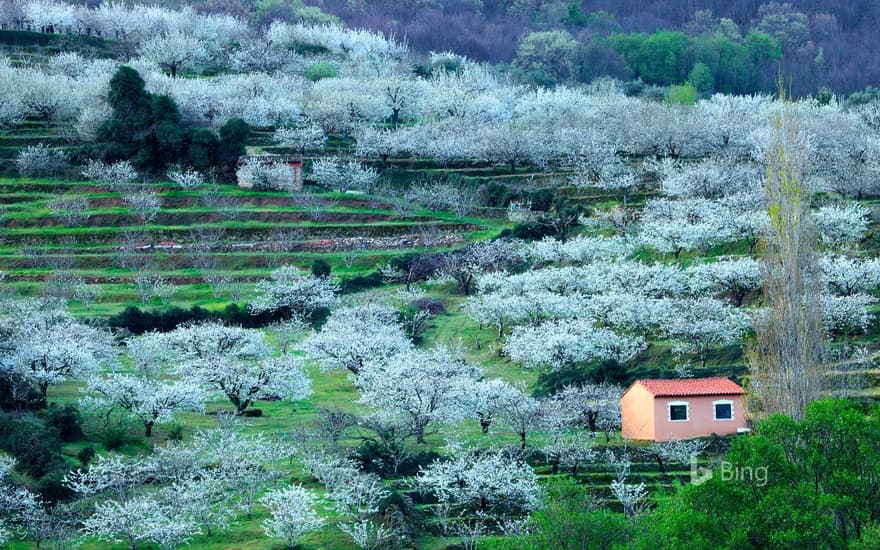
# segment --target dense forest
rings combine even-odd
[[[575,43],[570,46],[571,75],[550,70],[547,78],[572,78],[585,82],[603,74],[625,79],[642,78],[646,83],[662,85],[683,82],[700,63],[709,67],[718,91],[740,93],[773,90],[777,73],[782,72],[798,95],[816,93],[823,85],[839,93],[851,93],[876,84],[880,75],[880,63],[876,54],[876,26],[880,18],[880,3],[868,1],[832,2],[801,0],[783,4],[778,2],[701,0],[676,1],[596,0],[569,3],[563,0],[455,0],[450,2],[375,0],[318,0],[315,4],[354,26],[365,27],[405,37],[414,49],[424,51],[452,50],[477,59],[499,62],[521,61],[531,32],[567,31]],[[754,75],[730,75],[755,62],[764,72],[754,81]],[[776,43],[774,47],[758,39],[756,32],[771,37]],[[659,74],[649,67],[653,64],[666,65],[667,71]]]

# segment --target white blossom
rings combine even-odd
[[[252,313],[256,314],[284,309],[300,314],[308,315],[318,309],[332,307],[337,301],[338,286],[326,278],[320,278],[305,274],[293,266],[286,265],[272,271],[271,279],[258,282],[255,289],[255,296],[250,305]]]
[[[304,535],[321,527],[325,522],[316,512],[317,498],[310,492],[297,484],[284,488],[272,490],[261,497],[260,502],[269,509],[270,517],[263,521],[263,527],[269,537],[284,539],[289,547],[294,547]]]
[[[622,335],[608,329],[596,328],[592,321],[583,319],[548,321],[537,326],[519,327],[515,329],[508,339],[504,349],[512,360],[528,368],[549,367],[553,369],[561,369],[578,363],[611,359],[621,362],[626,362],[634,358],[644,347],[644,342],[641,338]]]

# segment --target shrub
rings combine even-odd
[[[187,309],[172,307],[158,310],[146,311],[130,305],[122,312],[106,320],[108,327],[127,330],[133,334],[141,334],[152,331],[167,332],[173,330],[183,323],[197,323],[205,321],[217,321],[246,328],[261,328],[284,319],[283,314],[273,312],[261,313],[255,316],[249,312],[247,306],[240,306],[236,304],[229,304],[223,311],[209,311],[197,306]]]
[[[303,74],[305,78],[313,82],[316,82],[325,78],[335,78],[337,75],[337,70],[334,65],[327,63],[313,63],[306,68]]]
[[[516,225],[507,233],[503,232],[499,237],[511,237],[528,241],[540,240],[547,236],[555,236],[556,232],[553,228],[547,225],[536,222],[525,222]]]
[[[34,417],[26,417],[22,419],[17,419],[8,414],[0,414],[0,449],[5,451],[16,459],[19,471],[37,479],[56,469],[64,468],[64,460],[61,453],[61,440],[57,430],[49,427],[42,421]]]
[[[495,183],[488,183],[483,190],[482,196],[484,205],[488,207],[501,208],[507,207],[513,197],[513,194],[507,185]]]
[[[311,270],[312,275],[316,277],[328,277],[331,272],[331,268],[330,264],[326,261],[322,259],[317,259],[312,263]]]
[[[671,86],[666,96],[665,101],[668,105],[677,105],[692,106],[695,104],[697,97],[697,89],[691,84],[687,82],[681,85],[675,85]]]
[[[109,426],[100,433],[99,438],[103,446],[108,450],[117,450],[127,443],[128,443],[130,439],[126,428],[121,426]]]
[[[69,404],[61,406],[52,403],[46,413],[46,421],[47,425],[57,430],[62,441],[67,442],[82,440],[84,436],[81,424],[81,419],[79,411],[75,406]]]
[[[83,467],[87,466],[95,456],[96,452],[93,447],[89,446],[80,450],[78,454],[77,453],[77,458]]]
[[[552,190],[546,189],[539,189],[529,194],[528,200],[531,204],[532,210],[537,211],[545,212],[550,210],[555,196]]]
[[[43,143],[26,147],[20,151],[16,159],[16,166],[20,175],[26,177],[42,177],[55,176],[64,170],[68,165],[68,157],[64,152],[53,149]]]
[[[367,440],[358,446],[353,457],[361,466],[367,472],[375,473],[383,477],[388,477],[393,475],[402,476],[414,475],[419,472],[420,468],[428,466],[440,457],[438,453],[431,451],[421,451],[412,453],[398,465],[396,473],[393,468],[395,449],[374,440]]]
[[[182,441],[183,437],[184,428],[183,424],[175,423],[169,427],[168,432],[167,439],[173,441]]]
[[[378,287],[384,285],[384,277],[378,270],[365,275],[356,276],[342,279],[339,284],[341,293],[345,294]]]

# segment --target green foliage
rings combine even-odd
[[[135,164],[157,171],[163,171],[169,162],[179,159],[182,147],[181,125],[181,116],[174,101],[170,96],[162,95],[151,95],[150,99],[151,109],[150,123],[138,154],[134,158]]]
[[[58,433],[61,440],[66,442],[77,441],[84,438],[79,410],[75,406],[70,404],[64,405],[59,405],[52,403],[46,412],[46,422],[48,426],[55,429]]]
[[[550,211],[555,195],[552,189],[540,189],[533,192],[529,195],[529,200],[531,203],[531,209],[534,211],[544,212],[545,211]]]
[[[151,123],[152,111],[150,94],[146,91],[144,81],[136,70],[127,66],[120,66],[109,82],[108,103],[112,109],[112,117],[98,130],[98,142],[103,143],[105,159],[112,161],[132,159],[138,154],[143,143],[143,135]]]
[[[167,435],[167,439],[173,441],[183,441],[184,426],[178,423],[174,423],[169,426]]]
[[[96,452],[93,447],[87,446],[80,450],[77,455],[77,458],[83,467],[87,467],[96,454]]]
[[[587,25],[588,21],[588,17],[582,10],[580,3],[576,2],[572,2],[566,5],[566,14],[561,21],[566,24],[582,27]]]
[[[351,277],[342,278],[339,283],[341,293],[346,294],[379,287],[385,283],[383,275],[378,271],[373,271],[368,274]]]
[[[205,172],[215,165],[215,152],[219,146],[219,141],[209,129],[203,128],[193,130],[190,134],[187,146],[186,159],[186,164],[194,169]]]
[[[622,549],[627,547],[635,532],[634,526],[621,514],[601,509],[588,488],[567,477],[553,480],[548,486],[543,508],[531,515],[534,531],[528,535],[501,539],[480,544],[480,548],[503,550],[591,550]]]
[[[647,532],[639,547],[755,549],[820,548],[841,548],[859,541],[865,528],[880,515],[880,502],[876,497],[880,484],[880,430],[876,407],[869,416],[857,402],[843,400],[823,400],[810,405],[800,423],[779,414],[759,423],[749,437],[735,438],[722,469],[715,468],[713,477],[704,484],[680,487],[673,496],[661,499],[658,509],[646,522]],[[863,533],[870,537],[872,530]]]
[[[231,178],[236,163],[245,150],[249,127],[243,120],[236,118],[230,119],[220,128],[219,139],[208,129],[197,129],[187,132],[183,131],[181,115],[173,99],[165,95],[156,95],[146,92],[143,80],[135,69],[122,65],[111,80],[108,101],[113,111],[111,118],[99,129],[97,142],[101,156],[107,161],[130,160],[140,169],[156,173],[162,173],[168,165],[179,162],[203,171],[216,166],[227,180]]]
[[[396,456],[404,456],[408,453],[404,450],[396,447],[405,443],[396,442],[386,444],[379,441],[368,439],[359,445],[353,454],[353,459],[359,463],[364,471],[378,474],[383,477],[400,476],[412,476],[419,472],[420,467],[425,467],[437,460],[441,456],[434,451],[420,451],[411,453],[395,468],[394,464]]]
[[[548,236],[555,236],[556,232],[553,228],[537,222],[524,222],[516,225],[510,230],[506,229],[501,233],[500,237],[511,237],[528,241],[533,241],[542,239]]]
[[[816,96],[816,99],[820,106],[825,106],[829,105],[834,96],[833,91],[826,86],[822,86],[819,90]]]
[[[612,359],[582,366],[569,367],[540,373],[536,382],[533,395],[541,397],[552,395],[562,390],[565,386],[589,383],[610,383],[624,386],[628,386],[639,376],[635,373],[630,371],[623,364]]]
[[[44,421],[32,416],[17,418],[3,412],[0,416],[0,449],[16,459],[18,471],[33,478],[36,482],[33,487],[45,498],[53,501],[68,496],[69,492],[63,487],[61,481],[69,469],[62,455],[60,438],[57,429],[46,425]]]
[[[259,0],[255,3],[246,5],[251,11],[250,16],[251,22],[257,27],[268,26],[272,21],[279,20],[292,23],[299,22],[307,24],[333,24],[338,25],[342,22],[335,16],[325,13],[320,8],[313,6],[305,6],[301,0]]]
[[[104,428],[99,435],[99,439],[103,446],[108,450],[117,450],[130,441],[128,431],[125,427],[117,425],[111,425]]]
[[[503,208],[507,207],[513,197],[513,194],[508,186],[490,181],[485,187],[482,194],[483,204],[488,207]]]
[[[696,90],[702,94],[707,94],[713,91],[714,87],[714,78],[710,70],[706,64],[702,62],[697,62],[688,74],[688,81]]]
[[[781,58],[782,52],[777,42],[768,35],[753,31],[742,40],[735,38],[734,34],[710,33],[692,37],[680,32],[659,31],[651,35],[640,33],[612,35],[608,42],[613,49],[622,56],[635,77],[640,78],[649,84],[664,86],[679,84],[687,78],[700,92],[718,91],[724,93],[754,93],[771,87],[776,61]]]
[[[236,304],[229,304],[221,311],[209,311],[198,306],[187,309],[172,307],[148,311],[132,306],[128,306],[121,312],[107,319],[106,324],[110,327],[125,329],[134,334],[141,334],[152,331],[165,332],[173,330],[178,326],[185,323],[196,323],[206,321],[217,321],[246,328],[255,328],[264,327],[283,318],[281,314],[265,313],[254,315],[248,311],[246,306],[241,307]]]
[[[318,277],[329,277],[331,272],[331,267],[329,263],[325,260],[321,259],[317,259],[312,263],[311,268],[311,272],[313,276]]]
[[[649,83],[664,85],[670,85],[684,80],[690,66],[689,47],[689,38],[682,32],[660,31],[652,35],[640,33],[625,35],[612,35],[611,44],[624,58],[637,75]]]
[[[515,62],[516,66],[522,70],[525,74],[537,79],[556,82],[566,80],[572,76],[574,56],[577,48],[577,43],[572,35],[566,31],[547,31],[545,32],[535,32],[526,36],[520,43]]]
[[[845,104],[846,107],[850,107],[854,106],[867,104],[876,101],[880,100],[880,88],[869,86],[862,91],[853,93],[847,97]]]
[[[665,101],[667,105],[677,105],[692,106],[696,103],[697,91],[695,87],[689,83],[687,83],[680,85],[675,85],[671,86],[666,96]]]
[[[219,142],[217,146],[216,155],[213,161],[225,178],[231,181],[234,177],[235,168],[240,157],[245,154],[247,140],[250,134],[250,127],[242,118],[231,118],[219,128]]]
[[[329,63],[313,63],[306,68],[303,74],[304,78],[314,82],[327,78],[335,78],[337,75],[337,70],[335,66]]]

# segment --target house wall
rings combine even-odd
[[[655,435],[654,399],[644,386],[637,384],[627,390],[621,398],[621,430],[623,438],[629,439],[653,440]]]
[[[731,396],[659,397],[654,399],[653,413],[654,421],[653,439],[659,442],[668,441],[672,439],[685,439],[708,436],[714,433],[720,435],[736,433],[739,428],[747,427],[742,394]],[[733,418],[729,420],[714,420],[714,401],[727,400],[733,402]],[[673,402],[686,402],[688,406],[688,421],[669,421],[668,405]]]

